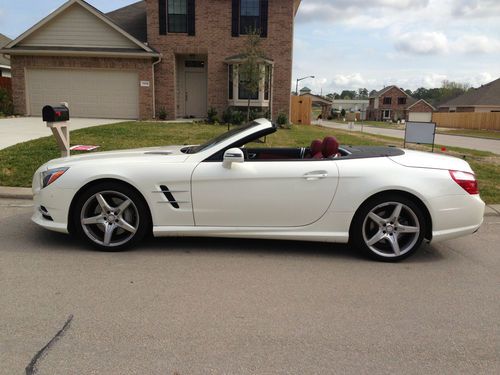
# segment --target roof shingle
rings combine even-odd
[[[147,42],[147,20],[146,1],[140,1],[105,14],[110,19],[128,33],[137,39],[142,42]]]
[[[500,106],[500,77],[499,79],[484,85],[476,89],[471,89],[462,95],[440,105],[439,107],[457,107],[470,106],[468,107],[477,106]]]

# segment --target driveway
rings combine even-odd
[[[489,139],[461,136],[437,134],[436,133],[435,144],[451,147],[458,147],[476,150],[492,152],[496,154],[500,154],[500,140]],[[372,126],[364,126],[362,130],[360,125],[355,124],[353,129],[356,131],[361,131],[372,134],[387,136],[404,139],[405,131],[403,130],[380,128]],[[348,130],[348,125],[334,122],[323,121],[321,126],[338,129]]]
[[[19,143],[35,139],[52,135],[51,130],[47,127],[40,117],[23,117],[21,118],[12,118],[0,119],[0,149],[3,149]],[[127,120],[73,118],[70,123],[70,130],[74,130],[106,124],[116,123],[125,121]]]

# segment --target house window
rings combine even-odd
[[[384,110],[383,113],[383,119],[390,119],[391,117],[391,110]]]
[[[271,70],[269,65],[266,65],[265,68],[265,79],[264,96],[264,100],[269,100],[270,92]]]
[[[386,105],[391,105],[392,103],[392,98],[390,97],[384,97],[383,100],[383,104]]]
[[[405,97],[399,97],[398,100],[398,105],[406,105],[407,101],[407,98]]]
[[[168,33],[188,33],[187,0],[168,0]]]
[[[260,29],[260,0],[240,0],[240,35],[248,34]]]
[[[251,91],[245,88],[246,79],[244,75],[244,74],[239,73],[238,92],[238,98],[241,100],[247,100],[249,99],[254,100],[258,100],[259,98],[259,90],[254,91],[256,92],[251,92]]]

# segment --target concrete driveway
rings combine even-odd
[[[52,135],[51,130],[47,127],[40,117],[22,117],[20,118],[12,118],[0,119],[0,149],[3,149],[19,143],[35,139]],[[127,120],[105,119],[72,118],[70,124],[70,130],[73,130],[101,125],[122,122]]]

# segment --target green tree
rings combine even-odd
[[[263,69],[262,62],[264,55],[264,53],[261,47],[261,39],[259,30],[254,30],[247,35],[246,45],[244,50],[245,60],[240,64],[238,70],[239,78],[239,83],[248,94],[247,117],[248,122],[250,118],[250,108],[251,98],[255,93],[259,91],[260,83],[264,77],[265,73],[265,69]]]
[[[344,99],[355,99],[357,95],[355,90],[343,90],[340,95],[341,98]]]
[[[359,88],[358,91],[358,98],[363,99],[367,99],[369,94],[367,89],[365,88]]]

